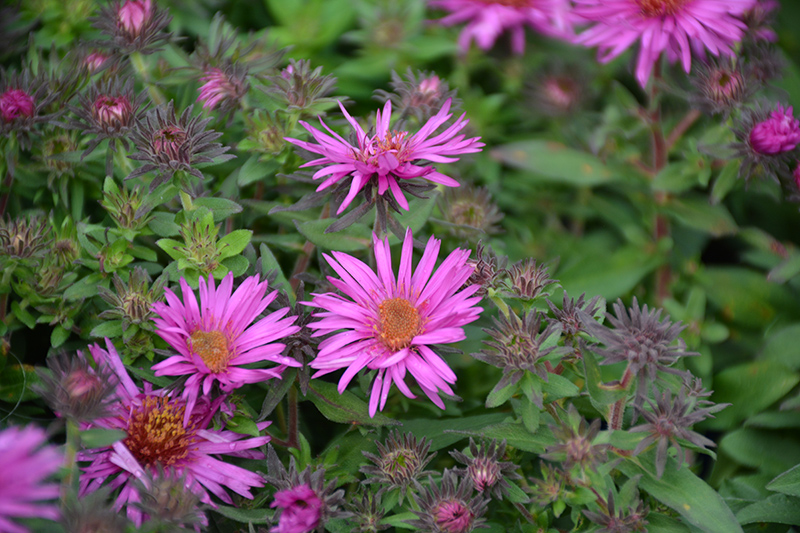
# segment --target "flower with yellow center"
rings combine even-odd
[[[319,354],[309,365],[317,371],[314,377],[344,368],[338,387],[341,393],[353,377],[364,368],[376,371],[370,394],[369,407],[370,417],[385,406],[392,382],[409,398],[415,397],[404,380],[407,372],[412,375],[423,392],[440,408],[445,407],[437,392],[453,395],[452,385],[457,377],[442,358],[431,349],[430,345],[456,342],[465,338],[463,326],[477,319],[482,309],[476,306],[481,298],[473,296],[480,287],[475,284],[462,289],[475,268],[468,263],[469,250],[454,250],[434,273],[440,242],[431,237],[416,268],[412,274],[413,237],[410,230],[405,235],[398,274],[394,275],[388,241],[374,237],[374,250],[377,268],[377,274],[361,261],[346,254],[336,252],[324,257],[341,279],[329,277],[330,281],[345,297],[333,293],[315,294],[313,300],[304,304],[322,310],[315,315],[319,320],[309,325],[315,336],[327,336],[319,345]]]
[[[183,278],[180,282],[183,296],[183,302],[169,289],[165,289],[166,301],[154,304],[156,332],[178,353],[152,366],[157,376],[189,375],[184,386],[183,396],[188,402],[186,418],[200,394],[208,396],[216,383],[223,392],[228,392],[243,385],[281,377],[282,368],[302,366],[295,359],[281,355],[286,345],[276,341],[296,333],[300,329],[293,324],[296,316],[285,317],[289,309],[284,308],[257,319],[276,296],[276,290],[266,296],[267,282],[262,282],[255,276],[248,278],[233,292],[233,275],[229,273],[217,287],[212,276],[199,279],[199,304],[194,292]],[[264,368],[269,363],[279,365]],[[260,368],[250,368],[254,363]]]
[[[126,436],[112,445],[83,451],[78,454],[78,460],[85,464],[80,480],[80,497],[106,486],[120,488],[116,503],[117,510],[126,505],[128,517],[138,528],[147,517],[136,504],[141,501],[136,480],[150,478],[161,470],[175,479],[184,479],[186,489],[197,495],[202,502],[210,503],[212,494],[228,504],[233,504],[228,490],[252,500],[251,488],[264,485],[262,476],[246,469],[223,462],[215,456],[227,454],[254,459],[262,459],[265,454],[251,449],[265,445],[270,440],[268,436],[251,438],[233,432],[213,429],[210,424],[223,399],[212,401],[204,397],[190,407],[181,397],[172,397],[165,391],[154,391],[150,383],[145,383],[143,391],[133,382],[112,343],[106,339],[106,350],[97,345],[90,346],[90,351],[98,367],[114,372],[119,381],[116,392],[118,399],[110,415],[93,421],[91,428],[121,430]],[[258,423],[257,428],[262,431],[270,423]]]

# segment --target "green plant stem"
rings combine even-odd
[[[144,61],[142,54],[138,52],[134,52],[130,54],[130,60],[137,74],[141,77],[148,89],[151,98],[156,105],[161,105],[166,103],[166,99],[156,85],[151,81],[149,73]]]
[[[76,421],[72,419],[67,419],[66,424],[66,431],[65,454],[64,466],[68,471],[62,482],[62,501],[66,500],[68,494],[77,488],[72,485],[77,484],[79,477],[78,467],[76,459],[81,440],[79,427]]]
[[[179,194],[181,202],[182,207],[186,212],[191,211],[195,209],[191,196],[186,192],[184,190],[180,190]]]
[[[310,262],[311,257],[315,249],[315,245],[311,241],[307,241],[304,246],[302,254],[298,258],[291,276],[289,280],[292,290],[296,292],[300,285],[300,281],[296,276],[301,273],[306,271]],[[329,217],[330,213],[330,203],[326,203],[323,209],[319,219],[325,219]]]

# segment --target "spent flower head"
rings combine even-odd
[[[503,370],[503,377],[496,386],[497,390],[519,381],[527,370],[547,382],[548,370],[546,363],[554,357],[560,357],[563,351],[556,346],[551,337],[559,334],[560,326],[556,323],[551,323],[542,329],[542,314],[535,310],[524,313],[521,318],[511,309],[508,315],[501,314],[500,319],[493,318],[495,327],[483,330],[490,335],[491,340],[483,342],[490,348],[471,354],[477,359]],[[538,406],[542,407],[542,398],[535,398]]]
[[[532,495],[532,501],[538,505],[544,507],[554,503],[562,499],[565,488],[565,479],[569,475],[548,463],[540,461],[541,477],[532,479],[532,486],[529,488]]]
[[[438,486],[429,476],[426,488],[417,483],[417,489],[412,495],[418,509],[411,510],[419,518],[412,520],[407,520],[408,524],[430,533],[467,533],[483,526],[484,516],[489,500],[481,494],[472,497],[473,488],[472,481],[468,478],[461,478],[460,482],[455,472],[446,469]]]
[[[25,427],[12,426],[0,431],[0,507],[0,531],[11,533],[27,533],[28,529],[17,523],[17,519],[38,518],[57,520],[60,514],[57,504],[47,502],[59,497],[59,487],[57,483],[47,481],[63,464],[63,454],[54,446],[47,445],[47,436],[44,430],[32,425]]]
[[[639,47],[635,70],[636,79],[642,87],[646,86],[655,65],[665,52],[671,63],[679,60],[687,74],[691,68],[693,55],[707,51],[714,55],[735,56],[735,44],[745,37],[746,26],[741,17],[753,6],[755,0],[574,0],[575,6],[573,13],[576,19],[588,22],[589,26],[576,38],[576,42],[591,47],[598,46],[598,59],[603,63],[613,60],[638,41]]]
[[[655,390],[656,403],[648,398],[647,403],[650,409],[645,409],[640,413],[646,422],[632,428],[628,431],[647,433],[635,449],[633,454],[639,454],[653,444],[656,444],[656,471],[658,478],[662,477],[667,461],[668,448],[670,445],[675,449],[678,468],[680,468],[685,459],[680,441],[688,442],[698,448],[706,450],[717,445],[712,441],[689,428],[709,417],[714,418],[712,414],[729,406],[731,404],[714,404],[706,400],[699,400],[709,394],[697,388],[700,380],[696,380],[694,388],[685,383],[678,395],[674,397],[670,390],[664,390],[660,394]]]
[[[58,416],[80,423],[89,422],[97,418],[110,416],[114,404],[119,400],[116,395],[117,379],[113,372],[105,367],[93,368],[82,352],[78,351],[74,356],[64,352],[48,357],[47,362],[48,370],[36,369],[40,380],[39,389],[46,402]]]
[[[393,382],[406,397],[415,398],[405,381],[406,374],[410,373],[428,398],[443,410],[444,404],[437,392],[454,395],[451,385],[455,383],[456,375],[442,358],[432,349],[431,345],[457,342],[465,338],[463,326],[477,320],[482,309],[476,306],[481,298],[473,296],[479,287],[475,285],[462,288],[474,269],[467,263],[469,250],[455,249],[433,273],[441,242],[431,236],[422,257],[412,275],[413,235],[408,229],[403,243],[398,276],[394,274],[388,239],[382,240],[373,234],[373,248],[377,265],[377,274],[360,260],[338,251],[323,257],[342,279],[327,278],[345,297],[333,293],[315,294],[312,301],[305,304],[320,310],[315,316],[321,319],[308,326],[315,331],[314,336],[328,335],[320,344],[318,356],[309,366],[317,370],[315,377],[345,368],[338,385],[339,393],[343,392],[354,376],[364,368],[377,371],[371,389],[369,404],[370,417],[385,405]]]
[[[504,216],[485,187],[476,187],[471,184],[467,184],[461,187],[446,189],[439,203],[440,210],[450,232],[459,238],[475,239],[479,235],[491,235],[501,232],[501,228],[497,224],[502,220]]]
[[[502,499],[509,486],[508,480],[522,478],[516,471],[519,467],[510,461],[502,461],[506,447],[506,441],[504,440],[498,444],[495,438],[490,443],[482,442],[480,448],[470,437],[469,442],[469,455],[458,451],[451,451],[450,455],[458,462],[463,464],[467,467],[454,469],[457,474],[471,478],[475,491],[488,495],[492,495],[497,499]]]
[[[435,451],[429,454],[431,442],[424,437],[418,441],[411,432],[403,434],[396,430],[391,432],[385,443],[376,441],[379,456],[362,450],[363,455],[375,464],[360,467],[360,471],[368,476],[364,484],[379,483],[385,485],[379,492],[380,494],[387,490],[397,488],[401,489],[400,496],[401,504],[405,490],[415,482],[419,477],[434,473],[423,469],[436,455]]]
[[[558,282],[549,277],[549,270],[547,266],[539,264],[532,258],[528,258],[517,262],[508,269],[508,278],[507,287],[509,292],[512,296],[528,300],[532,300],[540,296],[547,287]]]
[[[177,171],[185,172],[202,181],[203,173],[197,168],[197,164],[227,161],[236,156],[226,153],[230,148],[215,142],[223,133],[205,129],[212,118],[202,119],[198,116],[192,117],[192,106],[187,107],[179,118],[175,112],[172,100],[168,104],[160,106],[148,112],[144,118],[138,122],[132,134],[132,139],[138,151],[128,158],[145,162],[142,166],[131,172],[125,179],[141,176],[151,171],[155,171],[159,174],[150,184],[151,190],[170,179]]]
[[[393,70],[390,85],[392,92],[379,89],[375,91],[375,98],[381,102],[391,101],[394,110],[404,117],[413,116],[419,123],[423,123],[429,119],[441,109],[447,100],[451,100],[451,106],[453,113],[460,108],[460,101],[456,97],[456,89],[450,90],[448,84],[434,73],[430,72],[417,71],[415,75],[410,66],[403,78]]]
[[[686,376],[687,372],[672,367],[680,357],[700,355],[696,352],[687,351],[685,343],[679,336],[685,326],[679,322],[673,323],[668,315],[662,317],[662,309],[651,309],[645,304],[642,308],[634,296],[631,307],[626,308],[620,299],[612,305],[616,316],[606,313],[606,317],[614,329],[601,325],[586,314],[581,313],[587,332],[601,342],[606,348],[594,348],[596,352],[604,358],[601,364],[606,365],[627,362],[623,385],[627,385],[628,380],[635,377],[637,382],[634,406],[637,412],[641,412],[641,408],[649,392],[651,384],[660,379],[659,373],[667,373],[680,376]]]
[[[392,103],[390,99],[376,115],[374,135],[369,135],[356,120],[349,115],[343,105],[338,103],[345,117],[356,133],[357,147],[334,132],[320,119],[321,124],[329,134],[323,132],[303,121],[299,122],[313,137],[316,143],[302,141],[287,137],[288,141],[311,152],[323,156],[305,163],[302,167],[324,165],[313,176],[313,180],[326,177],[316,190],[320,191],[335,185],[349,188],[347,195],[338,207],[336,213],[340,215],[369,183],[377,187],[377,194],[382,196],[390,190],[393,198],[389,200],[391,206],[399,211],[398,207],[408,211],[409,205],[403,191],[408,191],[407,180],[421,178],[450,187],[456,187],[460,184],[452,178],[441,173],[433,166],[416,164],[425,162],[444,163],[457,161],[462,154],[479,152],[484,145],[477,138],[467,138],[459,133],[468,123],[463,114],[439,134],[434,135],[452,116],[450,112],[451,100],[446,101],[437,114],[416,132],[390,130]],[[345,181],[349,178],[349,186]]]
[[[183,301],[169,289],[165,289],[166,303],[156,302],[152,307],[156,332],[178,353],[151,367],[158,376],[189,376],[184,385],[183,396],[187,401],[187,419],[199,397],[206,397],[216,383],[225,394],[248,383],[262,382],[272,378],[280,378],[282,370],[287,366],[297,367],[301,365],[293,358],[281,355],[286,345],[277,341],[298,331],[298,327],[293,325],[295,317],[284,318],[290,309],[283,308],[257,320],[276,296],[277,290],[267,294],[267,281],[260,282],[257,276],[249,277],[233,292],[233,274],[229,272],[217,287],[212,276],[199,279],[199,304],[196,296],[183,277],[180,281]],[[243,365],[273,363],[279,366],[268,368],[251,368]]]

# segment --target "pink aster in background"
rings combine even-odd
[[[466,22],[467,26],[461,32],[458,42],[461,49],[466,54],[473,39],[482,50],[489,50],[503,32],[510,31],[513,52],[517,54],[523,54],[525,46],[525,27],[528,26],[541,33],[554,37],[570,39],[573,34],[569,0],[429,0],[429,6],[449,11],[451,13],[437,22],[447,26]]]
[[[63,462],[63,455],[55,447],[47,445],[47,437],[45,431],[35,426],[21,427],[10,427],[0,432],[0,531],[7,533],[25,533],[29,530],[11,520],[21,518],[44,518],[57,521],[60,515],[57,503],[45,503],[41,500],[53,500],[59,497],[59,487],[57,483],[49,483],[45,480],[57,471]]]
[[[800,121],[793,116],[793,110],[791,106],[785,108],[779,104],[769,115],[767,119],[754,125],[749,135],[749,143],[754,151],[763,155],[776,155],[794,150],[800,142]]]
[[[457,135],[469,122],[463,114],[442,132],[437,135],[431,136],[451,118],[449,111],[451,103],[449,98],[440,110],[416,133],[390,130],[391,112],[391,101],[387,101],[383,110],[376,113],[375,134],[371,136],[349,115],[340,102],[339,106],[356,133],[358,146],[354,146],[333,131],[320,119],[320,123],[331,135],[326,134],[303,121],[298,121],[312,135],[316,143],[301,141],[290,137],[286,140],[309,151],[323,156],[301,166],[325,165],[313,175],[313,180],[328,176],[316,189],[320,191],[337,183],[348,176],[352,177],[349,192],[336,213],[340,215],[371,179],[376,178],[378,193],[383,195],[389,188],[402,209],[408,210],[409,206],[400,186],[400,181],[421,177],[433,182],[453,187],[460,186],[456,180],[437,171],[435,167],[414,164],[415,160],[421,162],[447,163],[457,161],[460,154],[479,152],[485,144],[479,142],[480,137],[466,139],[464,134]]]
[[[477,319],[482,309],[476,306],[481,297],[472,297],[480,287],[476,284],[461,289],[475,268],[468,264],[470,250],[455,249],[433,273],[441,242],[431,236],[420,261],[412,275],[413,236],[407,229],[401,255],[398,276],[394,276],[388,240],[381,240],[374,236],[374,247],[377,275],[363,262],[344,253],[334,252],[323,257],[342,279],[327,278],[345,297],[333,293],[315,294],[313,300],[304,304],[323,310],[314,314],[320,321],[309,324],[315,336],[333,334],[320,342],[318,355],[309,365],[317,370],[313,378],[344,368],[338,387],[340,394],[356,374],[363,368],[378,370],[370,392],[369,407],[370,417],[385,405],[392,382],[409,398],[415,398],[404,380],[407,372],[412,375],[422,390],[436,405],[444,410],[444,404],[438,395],[439,390],[453,396],[450,385],[456,382],[456,376],[443,359],[432,350],[429,345],[456,342],[466,338],[462,327]]]
[[[307,533],[313,531],[319,524],[321,518],[323,503],[313,489],[307,484],[296,486],[276,493],[270,507],[278,507],[282,509],[277,526],[270,529],[271,533]]]
[[[285,344],[276,341],[297,332],[299,328],[293,325],[296,317],[283,318],[290,309],[286,308],[271,313],[254,323],[259,316],[276,297],[277,290],[265,296],[268,286],[267,280],[260,283],[257,276],[248,277],[233,293],[233,274],[228,273],[217,288],[213,276],[199,279],[199,306],[196,296],[184,279],[180,280],[183,302],[169,288],[165,289],[166,303],[154,303],[156,333],[179,353],[151,367],[157,376],[189,376],[184,385],[183,397],[188,401],[186,416],[190,414],[199,394],[208,395],[214,383],[218,383],[225,393],[246,384],[265,381],[271,378],[280,378],[283,366],[268,368],[249,368],[242,365],[272,363],[287,366],[302,366],[294,358],[281,356]]]
[[[78,460],[90,462],[83,470],[80,481],[80,494],[84,495],[105,486],[113,489],[120,489],[115,505],[117,511],[127,505],[127,516],[139,527],[148,517],[134,504],[142,501],[135,480],[145,480],[145,470],[155,476],[159,465],[176,478],[185,479],[185,488],[198,496],[203,503],[212,504],[209,492],[230,505],[232,500],[226,489],[252,500],[251,488],[264,486],[260,475],[240,467],[226,463],[213,456],[223,454],[254,459],[263,459],[264,453],[250,449],[264,445],[271,439],[267,436],[251,438],[229,431],[209,429],[209,424],[221,401],[211,402],[204,398],[190,409],[182,399],[170,397],[166,391],[154,391],[148,382],[141,391],[130,377],[112,343],[106,338],[107,350],[92,344],[90,351],[97,364],[109,367],[120,378],[117,393],[120,400],[112,416],[95,420],[89,427],[120,430],[126,432],[126,437],[110,446],[83,451],[78,456]],[[257,428],[263,429],[270,423],[260,423]]]
[[[655,64],[665,51],[671,61],[680,60],[686,73],[690,71],[693,53],[702,54],[706,51],[717,57],[721,54],[730,56],[734,55],[733,45],[742,40],[747,28],[741,17],[755,4],[755,0],[573,0],[576,5],[573,12],[575,16],[590,23],[589,27],[576,38],[575,42],[590,46],[597,46],[599,50],[599,59],[603,64],[616,58],[636,42],[640,41],[635,76],[642,87],[646,86]]]

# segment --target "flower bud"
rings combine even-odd
[[[117,8],[117,26],[131,37],[139,36],[146,24],[152,17],[153,10],[151,0],[127,0]]]
[[[200,80],[203,84],[199,90],[200,94],[197,99],[198,102],[203,102],[203,108],[210,111],[222,103],[222,107],[231,107],[236,105],[246,92],[246,88],[243,82],[233,78],[230,74],[225,72],[218,68],[208,68]]]
[[[133,116],[133,107],[129,99],[125,95],[116,97],[108,95],[100,95],[94,101],[92,110],[94,119],[103,129],[113,131],[129,125]]]
[[[767,119],[756,124],[752,129],[749,136],[749,142],[754,151],[763,155],[774,155],[794,150],[800,142],[800,121],[793,116],[793,108],[779,105],[769,114]]]
[[[0,117],[4,121],[10,123],[20,117],[29,118],[33,116],[35,111],[35,106],[33,98],[27,93],[19,89],[10,89],[0,95]]]

